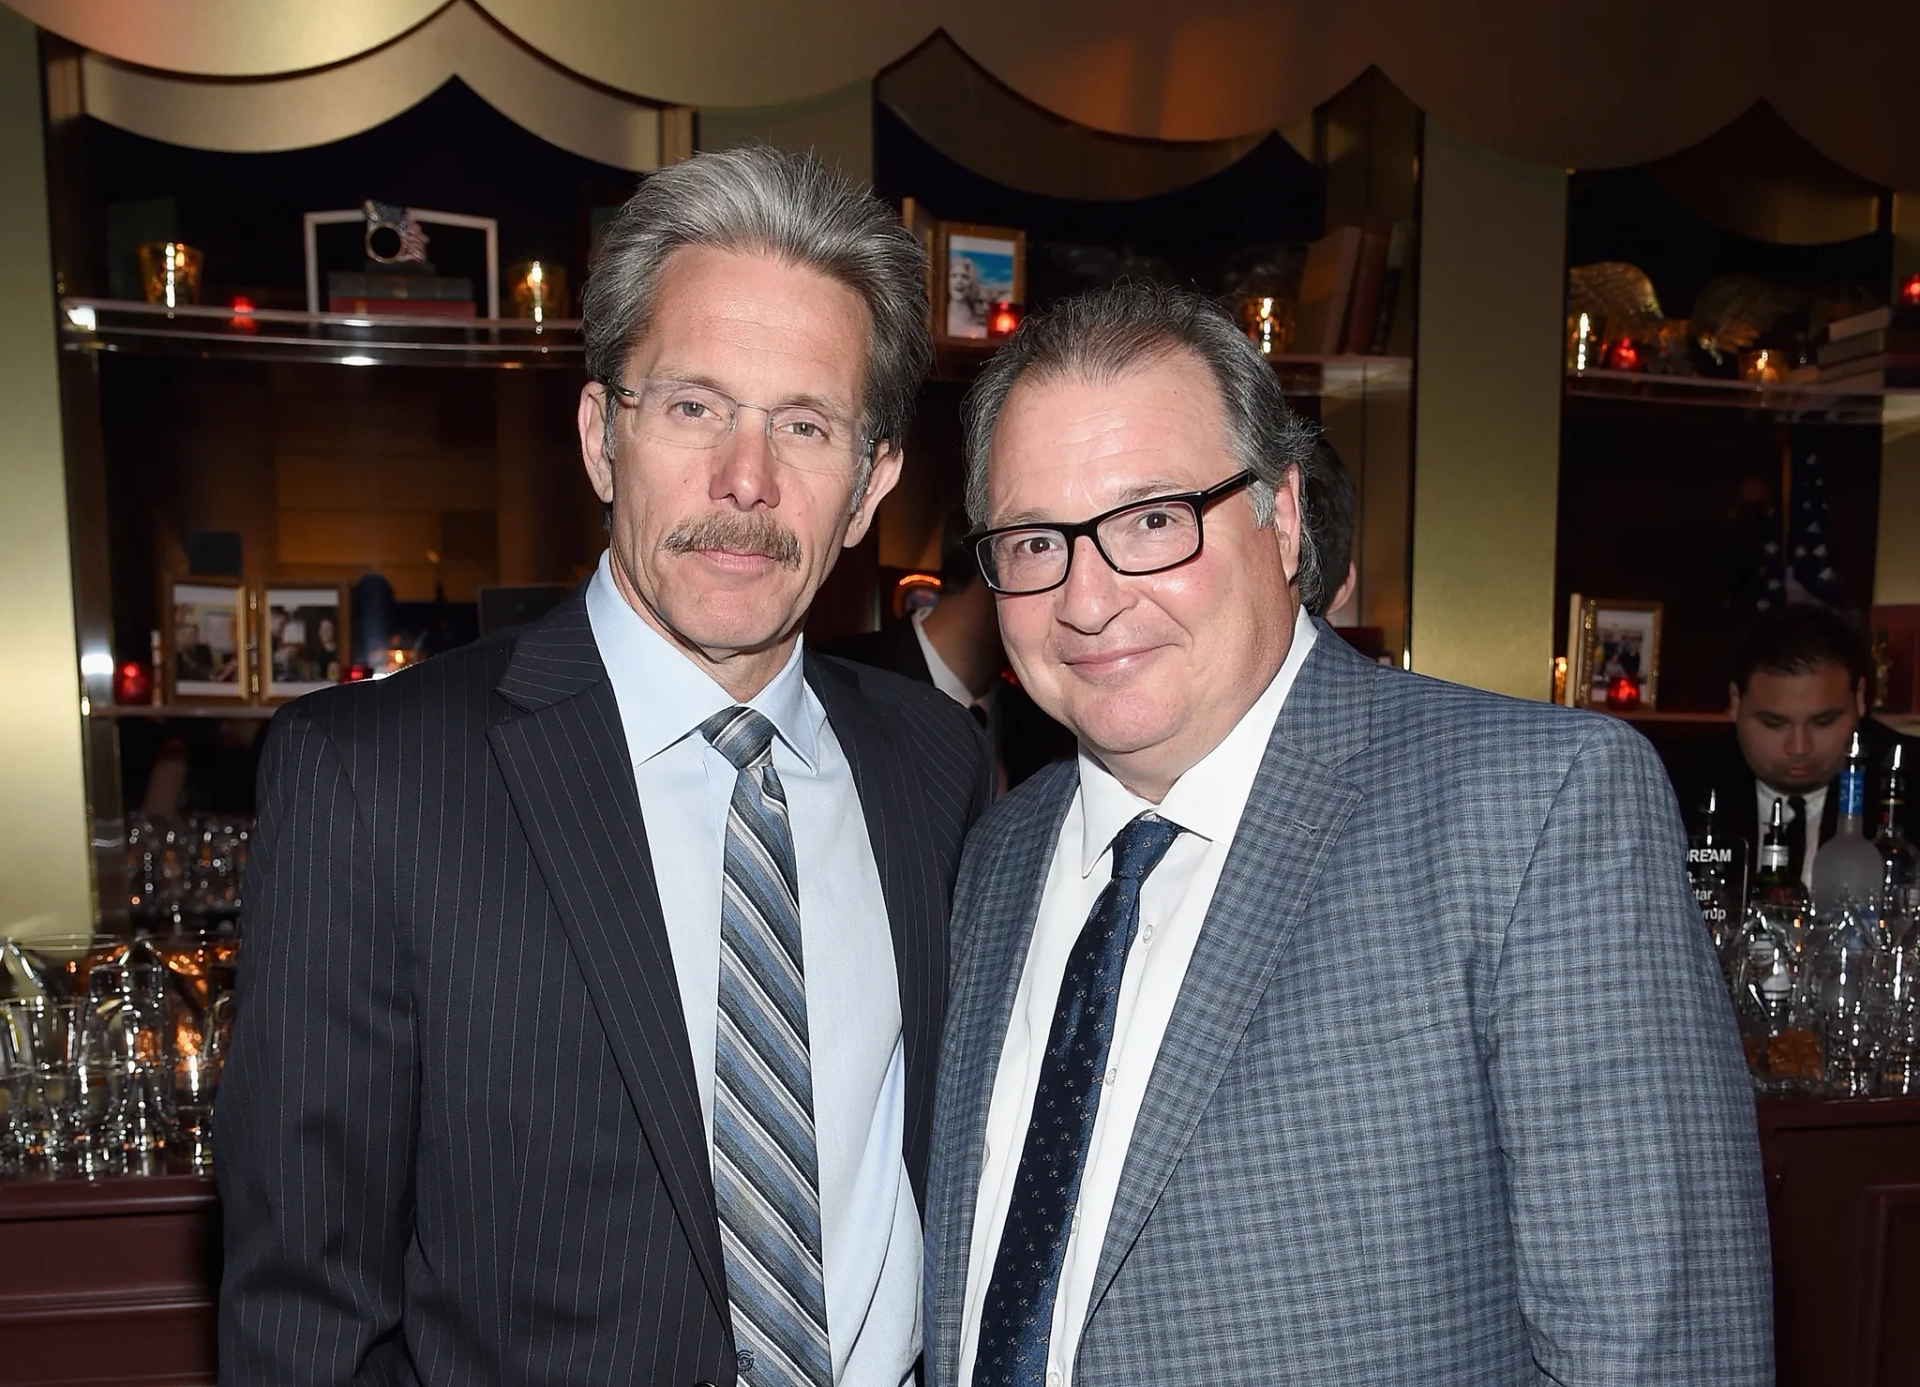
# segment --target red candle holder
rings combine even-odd
[[[126,705],[144,704],[151,701],[153,689],[153,675],[148,665],[139,661],[126,661],[117,665],[114,676],[114,699],[117,704]]]
[[[1607,344],[1605,355],[1606,364],[1609,369],[1628,372],[1643,370],[1645,363],[1645,354],[1638,344],[1631,339],[1621,338]]]
[[[1606,692],[1606,704],[1609,709],[1617,712],[1637,710],[1641,705],[1641,690],[1640,681],[1632,675],[1620,674],[1609,680]]]
[[[989,318],[988,328],[989,338],[1004,338],[1010,336],[1019,327],[1024,315],[1020,305],[1007,301],[998,301]]]
[[[1920,273],[1907,276],[1900,288],[1899,297],[1901,304],[1905,306],[1920,306]]]

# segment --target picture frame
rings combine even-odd
[[[1572,706],[1605,707],[1608,683],[1620,674],[1631,674],[1640,681],[1639,709],[1653,712],[1658,706],[1660,651],[1664,604],[1658,601],[1588,597],[1576,592],[1569,599],[1569,669],[1566,684],[1566,702]]]
[[[228,577],[169,577],[164,584],[166,607],[161,629],[165,700],[169,703],[230,705],[249,703],[252,695],[249,661],[247,589],[241,580]]]
[[[281,703],[344,681],[350,654],[349,608],[345,586],[337,584],[284,580],[263,584],[258,597],[258,686],[262,703]]]
[[[940,221],[935,239],[932,305],[935,341],[985,343],[990,339],[989,324],[994,304],[1002,300],[1024,305],[1026,300],[1026,233],[1019,229]]]
[[[483,232],[485,244],[485,291],[486,319],[499,319],[499,286],[498,223],[494,218],[408,207],[406,211],[409,217],[422,226],[438,225]],[[308,312],[317,315],[323,311],[318,244],[318,226],[366,222],[367,212],[364,208],[310,212],[303,214],[303,238]]]

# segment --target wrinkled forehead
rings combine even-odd
[[[1107,506],[1159,491],[1198,489],[1217,482],[1238,468],[1233,437],[1214,377],[1195,356],[1168,352],[1117,370],[1060,368],[1024,374],[1010,391],[996,423],[988,459],[988,492],[992,512],[1104,501]]]

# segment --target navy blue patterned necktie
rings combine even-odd
[[[1138,920],[1141,887],[1181,831],[1178,825],[1145,814],[1129,822],[1114,839],[1112,875],[1076,940],[1065,967],[1013,1193],[985,1297],[973,1378],[974,1387],[1044,1387],[1055,1304],[1088,1148],[1100,1100],[1100,1084],[1112,1043],[1119,989]]]

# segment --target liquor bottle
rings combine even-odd
[[[1878,849],[1865,837],[1863,829],[1866,773],[1860,735],[1857,730],[1852,737],[1849,754],[1839,779],[1839,821],[1833,838],[1819,847],[1813,869],[1813,897],[1820,912],[1838,911],[1849,900],[1865,905],[1876,900],[1883,883],[1882,857]]]
[[[1746,900],[1747,841],[1727,831],[1720,819],[1717,791],[1710,791],[1688,851],[1688,874],[1695,898],[1711,935],[1717,956],[1726,956],[1731,934],[1738,931]]]
[[[1874,843],[1886,864],[1885,891],[1889,894],[1888,905],[1891,910],[1896,902],[1903,913],[1912,913],[1915,903],[1911,894],[1920,883],[1920,872],[1917,868],[1916,850],[1906,836],[1903,823],[1906,795],[1904,768],[1904,744],[1896,743],[1884,768],[1881,781],[1882,809]]]
[[[1813,1092],[1823,1079],[1822,1053],[1803,977],[1804,966],[1788,936],[1799,912],[1779,905],[1758,904],[1745,916],[1727,950],[1729,986],[1747,1060],[1756,1086],[1763,1093]]]
[[[1759,869],[1752,882],[1750,904],[1773,904],[1797,909],[1805,906],[1808,898],[1803,881],[1789,872],[1790,852],[1785,842],[1784,801],[1776,799],[1773,804],[1770,819],[1759,855]]]

